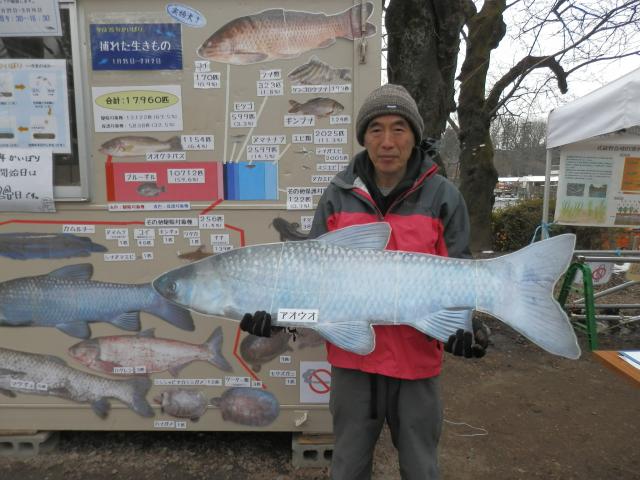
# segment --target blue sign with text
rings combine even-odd
[[[155,23],[151,24],[91,24],[90,29],[93,70],[182,70],[182,64],[181,25],[173,23]]]

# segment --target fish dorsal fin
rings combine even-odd
[[[155,328],[149,328],[137,334],[136,337],[141,338],[155,338]]]
[[[52,355],[46,355],[47,360],[49,360],[49,361],[57,364],[58,365],[66,367],[67,365],[67,363],[62,359],[56,356]]]
[[[70,265],[54,270],[47,274],[51,277],[62,278],[72,280],[90,280],[92,276],[93,272],[93,265],[89,263],[84,263],[82,264]]]
[[[391,232],[391,228],[389,224],[385,222],[377,222],[367,224],[350,226],[337,230],[329,232],[317,238],[316,241],[320,241],[326,243],[338,246],[357,249],[383,250],[388,243]]]

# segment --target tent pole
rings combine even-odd
[[[543,207],[541,223],[544,227],[548,222],[548,215],[550,196],[550,180],[551,170],[552,150],[547,148],[546,153],[545,180],[543,200]],[[546,228],[542,228],[541,239],[545,239],[548,238],[548,231]]]

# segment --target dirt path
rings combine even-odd
[[[445,424],[441,445],[441,469],[444,480],[513,479],[604,479],[629,480],[638,478],[640,470],[640,388],[603,367],[587,351],[579,361],[565,360],[549,355],[496,324],[491,322],[493,344],[485,359],[469,360],[447,357],[443,377],[445,417],[450,423]],[[290,435],[277,433],[108,433],[68,432],[62,434],[57,450],[29,459],[0,458],[0,478],[4,480],[102,480],[117,478],[133,478],[140,480],[316,479],[327,478],[327,469],[294,470],[290,464]],[[396,454],[386,430],[377,447],[374,474],[374,480],[399,479]],[[640,348],[640,333],[622,337],[609,337],[609,345],[619,348]]]

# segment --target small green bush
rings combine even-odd
[[[514,205],[494,211],[492,215],[493,249],[497,251],[512,251],[522,248],[530,243],[536,229],[541,224],[543,199],[533,199],[520,201]],[[602,249],[603,239],[612,233],[623,232],[621,228],[587,227],[572,227],[561,225],[550,225],[550,232],[551,236],[566,233],[575,233],[577,237],[576,249]],[[548,218],[552,219],[555,208],[554,202],[550,202]],[[541,238],[538,232],[537,239]]]

